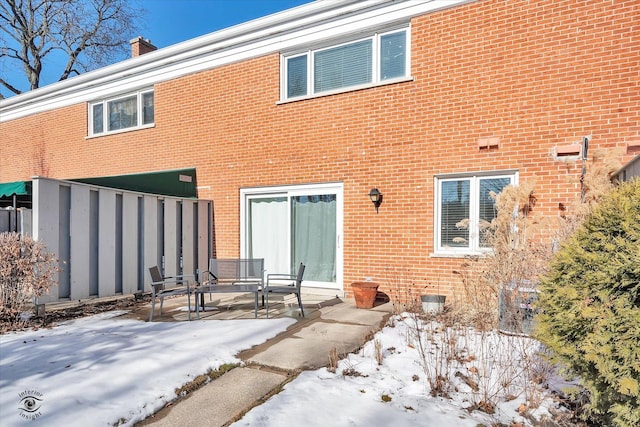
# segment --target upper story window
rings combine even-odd
[[[367,37],[345,43],[289,55],[282,55],[282,99],[287,100],[343,91],[392,82],[396,79],[406,78],[409,74],[409,57],[408,28],[380,33],[376,33]]]
[[[436,178],[436,190],[437,194],[436,203],[436,253],[441,254],[468,254],[479,253],[490,249],[486,241],[485,234],[486,227],[496,216],[495,201],[491,193],[499,194],[507,185],[516,184],[516,172],[506,172],[499,174],[478,174],[440,177]]]
[[[151,126],[154,124],[154,93],[152,89],[144,90],[94,102],[89,104],[89,136],[95,136],[115,132]]]

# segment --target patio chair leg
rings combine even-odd
[[[153,298],[152,301],[152,305],[150,313],[149,322],[151,322],[152,321],[155,308],[155,298]]]
[[[258,294],[256,291],[254,301],[254,318],[257,318],[258,308]]]
[[[298,303],[301,313],[302,317],[304,318],[305,317],[302,303],[301,299],[301,295],[298,293],[297,295]]]
[[[198,321],[200,318],[199,311],[200,305],[198,301],[198,293],[194,294],[196,310],[197,318]],[[204,311],[204,294],[201,294],[203,309]]]
[[[266,317],[269,318],[269,298],[267,293],[266,298]],[[265,295],[263,295],[263,300],[265,297]]]

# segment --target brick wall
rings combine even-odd
[[[640,132],[640,34],[637,23],[640,7],[637,1],[596,1],[568,0],[512,1],[497,0],[477,2],[419,17],[412,21],[412,72],[414,81],[279,105],[279,54],[274,54],[158,84],[155,88],[155,128],[87,139],[87,108],[84,104],[0,124],[0,181],[24,180],[35,174],[69,178],[188,167],[197,167],[200,197],[214,199],[216,250],[220,257],[239,255],[239,189],[243,187],[331,182],[344,182],[344,280],[346,292],[350,282],[369,277],[382,282],[382,290],[394,295],[406,292],[391,290],[408,272],[419,285],[427,282],[460,289],[460,259],[433,257],[434,174],[518,169],[521,181],[536,180],[536,215],[558,215],[558,203],[566,203],[578,194],[581,162],[557,162],[550,154],[555,146],[575,143],[592,134],[590,153],[598,149],[619,149],[621,162],[632,158],[625,152],[626,141],[638,139]],[[376,186],[385,196],[377,215],[367,195]],[[478,149],[478,138],[499,138],[499,147]]]

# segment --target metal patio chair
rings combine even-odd
[[[283,295],[294,294],[297,296],[298,304],[302,317],[304,317],[304,312],[301,297],[301,286],[305,269],[305,265],[300,262],[298,273],[294,275],[290,274],[267,274],[267,280],[263,290],[263,297],[266,301],[266,309],[267,319],[269,316],[269,294],[278,294]]]
[[[177,295],[187,295],[188,301],[188,319],[191,320],[191,305],[190,301],[191,295],[195,290],[195,277],[192,275],[180,275],[168,277],[163,277],[158,266],[149,267],[149,271],[152,281],[150,285],[152,290],[152,303],[149,320],[152,321],[155,309],[156,299],[160,299],[159,315],[161,316],[164,299],[165,297]]]

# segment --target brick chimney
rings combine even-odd
[[[144,54],[157,50],[156,46],[152,45],[149,39],[145,39],[144,40],[142,36],[138,36],[137,38],[130,40],[131,50],[131,57],[137,57]]]

